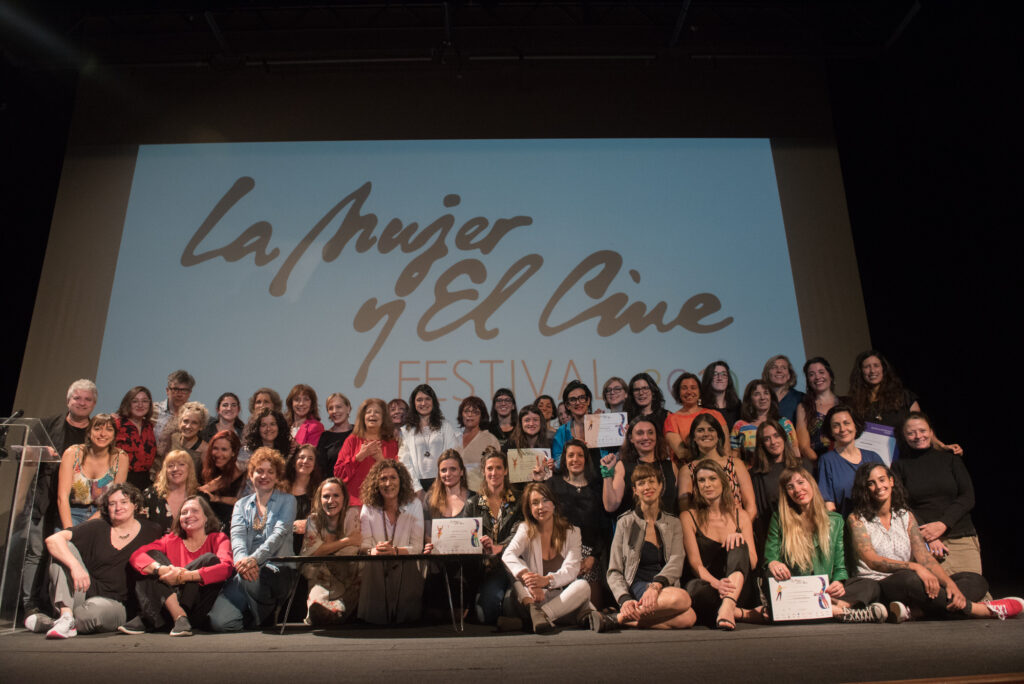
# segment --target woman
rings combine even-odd
[[[481,543],[486,554],[496,556],[500,555],[511,539],[517,526],[522,520],[522,510],[518,498],[510,486],[506,456],[498,449],[492,447],[485,449],[481,460],[484,482],[482,489],[469,497],[464,517],[482,517],[482,530]],[[505,593],[510,587],[509,575],[501,563],[488,563],[475,602],[477,618],[481,624],[495,625],[500,614]]]
[[[527,484],[523,496],[523,522],[502,554],[504,565],[515,578],[515,588],[520,604],[529,616],[534,632],[539,634],[551,631],[557,621],[567,621],[571,624],[599,624],[601,616],[590,604],[590,588],[587,582],[578,577],[581,563],[581,537],[579,529],[568,522],[556,509],[551,491],[544,483]]]
[[[241,438],[246,424],[240,419],[240,398],[232,392],[226,392],[218,397],[216,405],[217,409],[217,417],[211,419],[199,435],[207,444],[215,434],[224,430],[232,430]]]
[[[615,629],[621,625],[642,628],[665,629],[683,629],[691,627],[696,621],[689,594],[678,586],[684,563],[684,550],[681,529],[678,519],[665,513],[661,508],[665,486],[662,470],[649,464],[640,464],[631,474],[631,486],[637,506],[619,518],[612,543],[607,574],[607,583],[619,606],[619,614],[608,616],[592,627],[597,631]]]
[[[844,404],[839,404],[830,409],[824,420],[834,448],[821,456],[818,462],[818,484],[829,511],[838,511],[844,518],[852,511],[852,501],[850,497],[857,469],[864,463],[882,463],[880,456],[875,452],[857,447],[855,441],[863,431],[864,426],[859,417],[855,415],[850,407]]]
[[[396,431],[389,418],[387,408],[382,399],[370,398],[363,401],[357,412],[357,419],[353,432],[342,446],[332,473],[346,485],[348,506],[358,507],[363,505],[360,494],[363,483],[371,469],[375,464],[383,460],[397,460],[399,449],[395,436]]]
[[[227,581],[209,614],[212,629],[216,632],[231,632],[258,628],[273,614],[276,606],[287,597],[294,575],[293,568],[271,564],[269,558],[291,555],[292,530],[296,506],[294,497],[281,489],[285,472],[285,460],[278,451],[262,446],[252,454],[248,464],[248,474],[254,493],[239,499],[233,510],[230,533],[234,567],[237,574]]]
[[[317,462],[320,472],[324,474],[332,473],[340,451],[346,439],[352,434],[353,426],[349,420],[352,408],[349,399],[341,393],[333,393],[328,396],[325,404],[328,415],[332,423],[332,427],[321,434],[316,444]]]
[[[115,442],[118,448],[127,453],[129,466],[126,480],[142,491],[151,484],[150,471],[157,456],[157,448],[153,420],[154,412],[152,396],[149,390],[142,386],[135,386],[124,395],[119,406],[116,418],[116,433]]]
[[[598,562],[602,557],[607,546],[610,527],[604,510],[600,485],[601,480],[590,461],[586,444],[579,440],[572,440],[566,446],[559,469],[547,482],[561,515],[581,533],[581,563],[578,576],[590,586],[590,601],[597,606],[602,592]]]
[[[263,387],[256,390],[250,398],[248,403],[250,414],[250,419],[260,412],[264,409],[269,409],[279,412],[283,411],[283,403],[279,395],[274,389]]]
[[[605,511],[619,516],[634,508],[633,487],[625,485],[632,482],[633,471],[642,464],[649,464],[661,471],[662,494],[663,499],[659,508],[670,515],[678,515],[677,483],[678,479],[678,469],[671,457],[664,439],[651,419],[641,416],[630,422],[623,445],[617,457],[613,455],[602,460],[601,471],[603,478],[602,500]]]
[[[230,538],[220,530],[221,524],[204,498],[190,495],[183,503],[170,531],[159,539],[138,549],[132,554],[129,563],[143,576],[135,583],[135,593],[139,603],[140,615],[118,629],[124,633],[135,634],[163,629],[166,624],[165,613],[171,622],[170,636],[191,636],[194,623],[203,625],[223,585],[234,573]]]
[[[362,542],[358,508],[349,506],[347,490],[339,479],[331,477],[321,482],[313,497],[312,509],[306,523],[301,556],[356,555]],[[306,563],[301,569],[310,587],[307,599],[307,614],[304,623],[311,626],[324,626],[343,622],[351,616],[358,600],[360,587],[357,563]]]
[[[825,417],[831,408],[841,402],[835,393],[835,376],[829,363],[824,357],[813,357],[805,363],[803,369],[806,381],[806,392],[796,411],[796,425],[798,445],[802,456],[816,463],[820,455],[830,450],[829,432],[826,426]]]
[[[740,417],[740,400],[732,376],[730,366],[724,361],[718,360],[705,367],[701,374],[701,406],[717,410],[724,417],[727,433]]]
[[[223,521],[229,521],[238,497],[246,479],[245,472],[239,470],[237,459],[241,446],[238,437],[233,430],[225,430],[217,433],[211,438],[209,448],[204,456],[203,467],[201,474],[202,484],[197,490],[210,502],[215,517]]]
[[[284,490],[290,492],[296,500],[296,516],[293,525],[293,548],[294,554],[298,555],[301,549],[305,532],[306,520],[310,513],[312,507],[313,495],[323,478],[318,466],[316,450],[312,445],[302,444],[286,462]]]
[[[761,379],[768,384],[777,400],[780,415],[791,421],[795,421],[796,410],[803,397],[804,393],[794,389],[797,381],[794,368],[786,355],[777,355],[769,358],[763,369]]]
[[[244,446],[239,455],[239,461],[246,465],[251,454],[261,447],[268,448],[276,451],[284,457],[291,454],[294,450],[296,443],[291,437],[287,421],[282,413],[274,409],[264,408],[254,415],[250,420],[246,428]]]
[[[571,416],[565,401],[563,401],[558,403],[556,410],[558,422],[558,427],[560,427],[571,421]]]
[[[625,412],[625,403],[627,396],[625,380],[619,377],[613,376],[606,380],[603,386],[601,395],[606,409],[610,412]]]
[[[324,430],[324,427],[320,420],[317,395],[315,391],[311,386],[301,383],[294,386],[287,396],[286,401],[287,410],[285,415],[290,431],[290,435],[297,444],[310,444],[315,446]]]
[[[718,411],[700,406],[700,386],[698,377],[691,373],[681,373],[672,384],[672,394],[682,406],[680,410],[667,416],[664,427],[666,441],[679,461],[684,462],[691,460],[688,449],[688,441],[692,424],[697,417],[703,415],[710,415],[720,424],[723,434],[728,434],[728,428],[723,417]]]
[[[745,510],[736,505],[730,477],[715,459],[705,458],[694,464],[692,481],[693,505],[681,516],[683,539],[688,567],[685,588],[692,599],[697,618],[706,624],[713,624],[720,629],[728,631],[735,629],[736,621],[746,615],[740,607],[748,575],[757,562],[750,517]]]
[[[162,450],[158,448],[158,453],[165,454],[173,450],[182,450],[188,453],[193,460],[194,467],[197,472],[202,468],[202,458],[208,446],[200,434],[202,427],[207,424],[209,418],[207,409],[201,402],[190,401],[182,405],[178,415],[177,424],[174,430],[165,430],[160,439],[166,439],[166,448]]]
[[[462,427],[461,444],[461,453],[463,462],[469,464],[466,470],[467,486],[472,492],[480,489],[483,483],[483,477],[480,466],[480,458],[487,447],[500,448],[499,439],[488,429],[486,406],[481,398],[474,396],[468,396],[460,403],[458,411],[458,424]]]
[[[389,415],[393,424],[397,430],[405,424],[409,411],[409,405],[404,399],[396,398],[388,402],[387,407]]]
[[[848,518],[852,540],[858,556],[858,576],[877,581],[884,601],[888,602],[890,622],[902,622],[914,618],[945,618],[957,615],[975,618],[1003,618],[1019,615],[1024,607],[1024,601],[1014,597],[993,601],[980,601],[987,591],[989,585],[981,575],[970,572],[962,572],[949,576],[929,552],[914,515],[907,509],[905,489],[885,464],[868,464],[858,470],[853,489],[853,512]]]
[[[730,437],[730,444],[732,449],[739,452],[745,464],[751,466],[757,445],[756,434],[758,427],[767,420],[775,421],[781,425],[785,432],[786,437],[791,443],[794,449],[798,449],[794,426],[788,419],[780,416],[775,396],[768,384],[761,380],[754,380],[746,385],[740,411],[740,419],[735,422]]]
[[[887,616],[886,608],[877,601],[879,594],[876,582],[857,577],[850,578],[846,568],[844,542],[844,522],[839,514],[827,510],[823,499],[810,473],[802,467],[787,468],[781,474],[777,488],[778,507],[771,515],[764,557],[765,567],[777,581],[787,580],[794,576],[827,575],[830,583],[825,590],[831,601],[833,618],[842,622],[883,622]]]
[[[407,418],[405,424],[401,429],[401,441],[398,458],[406,467],[413,479],[413,486],[418,496],[422,497],[423,490],[428,490],[436,476],[438,455],[447,449],[459,447],[458,435],[450,424],[445,420],[435,393],[429,385],[422,384],[414,388],[410,396],[410,403],[414,409]]]
[[[68,529],[98,514],[97,503],[106,491],[115,485],[126,481],[129,468],[129,457],[125,452],[114,446],[116,427],[115,419],[109,414],[98,414],[89,421],[84,444],[71,446],[63,453],[58,472],[57,507],[61,529]]]
[[[467,480],[467,470],[458,450],[450,449],[442,453],[438,462],[438,477],[427,494],[426,501],[426,539],[432,538],[430,524],[434,519],[464,518],[467,503],[471,493]],[[445,596],[473,594],[471,587],[475,587],[479,580],[478,573],[454,563],[448,563],[447,574],[442,573],[444,560],[440,556],[438,561],[431,561],[424,587],[424,601],[429,615],[445,615],[448,611]],[[425,548],[425,553],[431,553],[432,544],[428,543]],[[450,584],[445,587],[445,576]],[[493,435],[485,433],[495,441]]]
[[[904,387],[891,364],[880,352],[872,349],[863,352],[857,356],[850,374],[850,389],[849,404],[862,420],[891,427],[898,430],[905,422],[911,412],[921,413],[921,409],[916,395]],[[961,445],[955,444],[945,445],[932,434],[936,448],[950,451],[961,456],[963,452]]]
[[[504,446],[517,424],[518,416],[516,401],[512,391],[506,388],[499,388],[494,394],[489,418],[488,431],[497,438],[500,445]]]
[[[362,549],[372,555],[402,555],[419,554],[423,551],[424,529],[423,507],[415,494],[411,477],[407,469],[399,461],[381,460],[373,466],[363,483],[360,494],[364,503],[360,515]],[[397,623],[416,621],[420,618],[423,577],[417,563],[396,563],[388,569],[383,562],[365,564],[363,572],[358,611],[360,619],[374,624]]]
[[[909,414],[900,431],[903,444],[899,458],[891,468],[905,486],[908,498],[907,503],[920,524],[920,533],[948,575],[964,571],[982,574],[979,540],[971,516],[975,501],[972,480],[961,457],[936,445],[929,420],[923,413],[914,411]]]
[[[556,403],[553,397],[549,395],[540,395],[535,400],[533,404],[540,412],[544,420],[545,431],[549,440],[553,437],[560,424],[556,410]]]
[[[592,395],[588,386],[577,380],[573,380],[568,383],[563,392],[563,400],[568,409],[571,419],[557,430],[552,442],[552,458],[556,467],[558,467],[566,444],[573,439],[585,440],[585,416],[591,412]]]
[[[633,376],[629,383],[629,391],[624,408],[630,421],[642,415],[650,417],[661,432],[668,414],[664,407],[664,397],[655,380],[647,373],[640,373]]]
[[[684,468],[680,468],[679,489],[680,510],[687,509],[694,487],[697,461],[704,459],[712,460],[728,475],[730,482],[730,490],[736,506],[742,508],[752,521],[756,516],[757,511],[751,479],[747,467],[731,453],[725,451],[725,437],[720,424],[713,416],[705,414],[699,416],[692,422],[688,450],[693,457]]]
[[[142,497],[141,515],[159,526],[161,533],[166,534],[174,525],[182,505],[186,499],[195,496],[197,492],[198,480],[191,455],[184,450],[173,450],[167,454],[153,485],[144,491]]]
[[[509,449],[551,449],[551,439],[543,428],[544,422],[542,414],[536,406],[526,406],[519,412],[518,423],[516,427],[505,446],[506,455]],[[535,479],[541,480],[549,478],[555,469],[554,460],[549,458],[535,473]],[[597,474],[595,469],[593,476]]]
[[[438,462],[438,477],[428,493],[426,501],[426,509],[431,519],[436,518],[455,518],[462,517],[471,491],[468,485],[467,472],[462,458],[457,450],[449,449],[442,453]]]
[[[779,423],[774,420],[766,420],[759,425],[756,432],[756,447],[752,464],[749,471],[753,489],[757,515],[754,521],[754,534],[757,548],[762,548],[767,535],[769,521],[779,505],[779,478],[784,470],[789,469],[806,468],[809,472],[814,465],[801,458]]]

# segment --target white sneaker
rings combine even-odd
[[[46,633],[46,639],[63,639],[77,637],[77,628],[73,617],[69,615],[63,615],[54,623],[53,627]]]
[[[36,612],[25,618],[24,624],[27,629],[36,633],[44,633],[54,626],[54,620],[46,614],[40,612]]]
[[[911,613],[908,607],[904,604],[898,601],[891,601],[888,608],[889,612],[888,622],[893,623],[902,623],[912,619]]]

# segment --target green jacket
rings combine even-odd
[[[850,578],[845,565],[844,544],[844,519],[837,513],[829,511],[830,541],[831,549],[828,555],[824,556],[816,541],[812,567],[808,568],[796,568],[788,559],[782,558],[783,536],[777,510],[770,520],[765,548],[763,565],[766,569],[771,561],[778,561],[787,565],[794,576],[815,575],[827,575],[831,581],[844,580]]]

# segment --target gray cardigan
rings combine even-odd
[[[608,584],[620,607],[627,601],[640,598],[632,595],[630,588],[636,576],[639,564],[641,550],[646,534],[646,521],[635,511],[628,511],[618,518],[615,534],[611,546],[607,579]],[[665,586],[677,586],[684,567],[685,556],[680,519],[661,512],[655,524],[661,541],[666,562],[654,580]]]

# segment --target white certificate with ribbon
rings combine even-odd
[[[533,473],[536,468],[541,470],[540,479],[547,479],[552,474],[546,467],[547,460],[551,458],[551,449],[509,449],[507,454],[510,483],[520,483],[534,481]]]
[[[798,576],[792,577],[788,580],[780,581],[769,575],[768,580],[770,611],[773,622],[824,619],[832,618],[831,598],[825,591],[830,583],[827,575]]]
[[[897,444],[894,427],[870,422],[866,422],[861,436],[856,439],[855,444],[858,448],[872,451],[878,454],[887,466],[891,466],[893,459],[897,452]]]
[[[628,425],[627,413],[602,413],[600,414],[589,414],[584,417],[584,431],[585,441],[589,448],[620,447],[623,443]]]
[[[431,540],[433,547],[432,555],[457,554],[482,554],[482,545],[480,539],[482,532],[482,518],[437,518],[432,520],[430,524]]]

